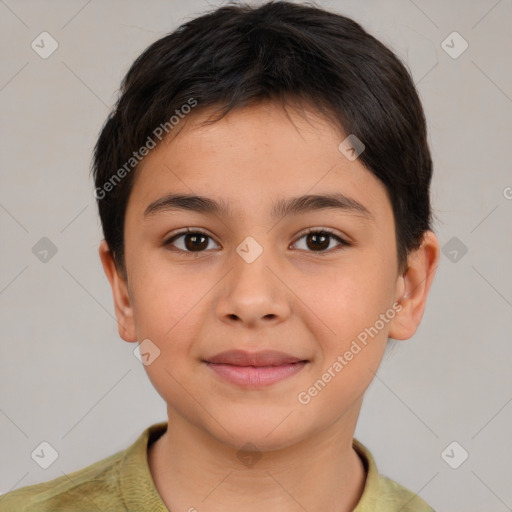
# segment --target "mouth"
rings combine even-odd
[[[233,350],[218,354],[203,361],[220,379],[243,388],[256,388],[271,385],[297,374],[307,365],[309,361],[285,353],[274,351],[264,351],[252,353],[239,350]]]

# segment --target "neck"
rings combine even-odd
[[[242,509],[247,512],[258,512],[262,510],[287,512],[331,510],[337,512],[349,512],[356,506],[363,491],[366,475],[362,462],[352,446],[352,439],[359,410],[361,404],[349,422],[346,415],[327,429],[293,445],[282,449],[262,453],[254,452],[242,452],[221,442],[177,414],[170,411],[167,431],[149,447],[148,461],[155,485],[168,510],[200,510],[210,512],[229,512]]]

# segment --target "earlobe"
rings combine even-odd
[[[128,291],[127,280],[121,276],[107,242],[104,240],[100,243],[99,250],[99,254],[103,268],[111,287],[112,291],[119,334],[122,339],[128,342],[133,342],[137,341],[136,333],[133,315],[133,309]]]
[[[408,267],[405,273],[398,278],[396,300],[403,307],[390,324],[388,335],[392,339],[405,340],[413,336],[419,325],[423,316],[429,291],[431,287],[439,261],[439,243],[435,234],[431,230],[424,233],[421,246],[415,251],[408,255]]]

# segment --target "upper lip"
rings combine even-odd
[[[205,360],[207,362],[217,364],[227,364],[239,366],[277,366],[285,364],[295,363],[305,361],[305,360],[283,352],[268,350],[256,352],[249,352],[241,350],[230,350],[219,353]]]

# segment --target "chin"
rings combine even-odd
[[[221,426],[214,422],[209,422],[208,427],[209,433],[222,443],[237,451],[248,445],[253,445],[257,451],[264,452],[285,449],[307,437],[309,432],[306,421],[298,421],[297,412],[290,414],[293,408],[276,414],[269,414],[268,410],[258,412],[258,407],[252,407],[251,412],[243,415],[235,415],[224,414]]]

